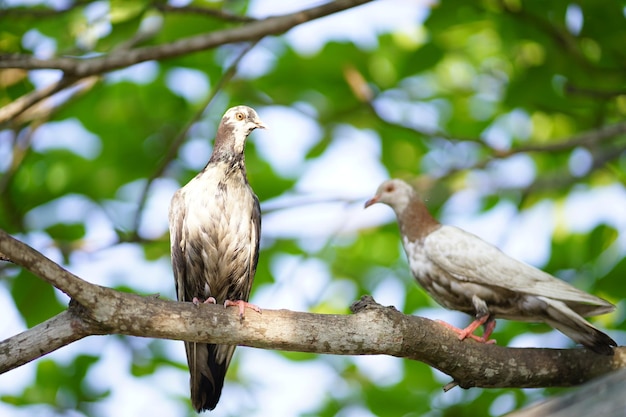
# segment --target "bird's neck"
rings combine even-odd
[[[222,145],[224,144],[215,143],[209,163],[226,162],[231,162],[244,163],[244,152],[236,152],[230,147]]]
[[[246,179],[245,157],[243,153],[234,153],[232,150],[219,148],[214,148],[213,152],[205,170],[210,166],[223,165],[225,171],[224,175],[229,176],[233,173],[238,172],[243,174],[244,179]]]
[[[214,150],[218,149],[222,149],[228,152],[240,154],[243,154],[246,141],[250,131],[243,132],[241,131],[236,131],[236,128],[230,124],[226,123],[221,123],[214,141]]]
[[[440,223],[430,214],[427,208],[421,200],[416,195],[403,211],[397,214],[399,227],[401,234],[407,238],[411,242],[423,240],[426,236],[435,230],[440,227]]]

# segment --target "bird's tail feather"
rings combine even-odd
[[[615,310],[615,306],[605,301],[606,300],[599,300],[605,303],[588,304],[577,302],[567,303],[569,302],[565,301],[566,304],[579,315],[583,317],[587,317],[601,315],[609,313]]]
[[[580,344],[599,354],[608,355],[613,355],[613,351],[612,346],[617,346],[617,343],[610,337],[595,327],[571,309],[563,302],[545,298],[543,299],[548,303],[547,312],[550,318],[546,320],[547,324],[558,330]]]
[[[206,410],[213,410],[216,406],[220,398],[227,369],[234,352],[235,346],[194,343],[185,343],[190,371],[190,383],[191,399],[193,407],[199,412]]]

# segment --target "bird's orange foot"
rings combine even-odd
[[[469,338],[481,343],[488,344],[495,344],[497,340],[493,339],[488,339],[495,326],[495,321],[490,322],[487,326],[488,328],[483,336],[477,336],[472,333],[483,323],[479,323],[475,325],[476,321],[472,323],[464,329],[460,329],[448,323],[441,320],[434,320],[437,322],[447,328],[453,331],[459,335],[459,340],[463,340]]]
[[[253,310],[260,314],[261,313],[261,309],[257,306],[253,304],[247,302],[243,300],[226,300],[224,303],[224,307],[234,306],[238,306],[239,310],[239,314],[240,320],[244,318],[245,311],[245,307]]]
[[[209,297],[205,300],[202,302],[201,302],[199,298],[193,296],[192,303],[197,306],[202,303],[203,303],[204,304],[216,304],[216,299],[213,297]]]

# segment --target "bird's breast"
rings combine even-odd
[[[187,262],[187,282],[196,288],[197,296],[205,298],[212,295],[221,303],[227,298],[242,297],[232,293],[248,286],[246,281],[251,279],[251,260],[254,254],[258,237],[253,218],[256,201],[255,196],[245,181],[230,181],[205,175],[191,181],[184,189],[185,211],[183,228],[185,261]]]

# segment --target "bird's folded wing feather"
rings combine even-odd
[[[443,226],[426,237],[424,244],[424,250],[431,261],[460,280],[479,284],[504,288],[517,292],[548,297],[565,301],[584,303],[601,306],[606,306],[606,312],[611,311],[614,307],[604,300],[579,290],[565,282],[558,279],[536,268],[512,258],[505,254],[497,248],[474,235],[452,226]]]
[[[256,271],[259,255],[260,238],[261,220],[261,212],[258,198],[253,193],[254,204],[251,219],[251,233],[250,240],[252,249],[249,261],[249,270],[248,268],[249,277],[247,281],[247,288],[245,289],[246,299],[250,292]]]
[[[184,217],[184,202],[180,189],[174,196],[170,206],[169,219],[171,242],[171,253],[175,283],[178,301],[192,301],[186,299],[183,289],[185,288],[182,281],[185,275],[186,262],[181,248]]]

